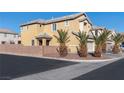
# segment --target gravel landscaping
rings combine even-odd
[[[103,54],[102,57],[95,57],[90,54],[89,53],[87,57],[80,57],[76,54],[68,54],[65,58],[64,56],[63,59],[68,59],[81,60],[98,60],[107,59],[111,59],[111,57],[107,56],[109,55]],[[48,54],[43,56],[47,57],[60,58],[62,58],[62,57],[61,57],[57,54]]]

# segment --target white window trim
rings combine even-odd
[[[56,23],[52,23],[51,26],[51,31],[56,32],[57,30],[57,24]],[[53,24],[56,24],[56,30],[53,30]]]
[[[79,22],[79,27],[81,32],[85,31],[84,30],[84,22]]]
[[[69,21],[67,20],[65,21],[64,22],[65,26],[69,26]],[[65,23],[68,22],[68,24]]]

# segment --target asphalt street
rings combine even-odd
[[[112,62],[100,62],[96,63],[84,62],[81,63],[77,62],[72,62],[62,61],[47,59],[31,57],[20,56],[10,55],[0,54],[0,78],[1,80],[18,79],[25,79],[29,80],[31,79],[49,80],[70,80],[68,79],[75,80],[124,80],[124,59]]]
[[[74,80],[124,80],[124,59],[120,59],[122,60],[119,60],[107,65],[97,69],[90,72],[82,75],[73,79]]]
[[[11,79],[23,76],[32,74],[46,71],[53,69],[55,69],[71,65],[76,64],[78,63],[70,62],[59,61],[46,59],[36,58],[30,57],[18,56],[10,55],[0,54],[0,77],[1,81],[3,79]]]

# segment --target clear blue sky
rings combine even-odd
[[[52,17],[56,18],[54,17],[58,17],[71,14],[75,13],[77,12],[0,12],[0,28],[7,28],[19,33],[20,32],[19,29],[20,24],[24,23],[28,21],[41,18],[42,19],[51,19]],[[97,26],[101,26],[106,27],[109,29],[115,29],[116,31],[123,32],[124,30],[124,12],[87,12],[87,14],[90,20],[92,21],[93,25]]]

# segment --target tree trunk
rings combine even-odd
[[[102,52],[105,53],[106,53],[106,49],[107,45],[105,42],[102,47]]]
[[[117,45],[115,44],[112,50],[113,53],[116,54],[120,53],[120,50],[119,45]]]
[[[102,53],[102,49],[101,46],[96,46],[94,54],[95,57],[101,57]]]
[[[67,56],[68,52],[67,46],[64,44],[60,44],[60,45],[57,49],[58,54],[59,52],[60,57],[64,57]]]
[[[87,46],[86,45],[81,45],[79,50],[78,48],[78,53],[80,57],[87,57]]]

